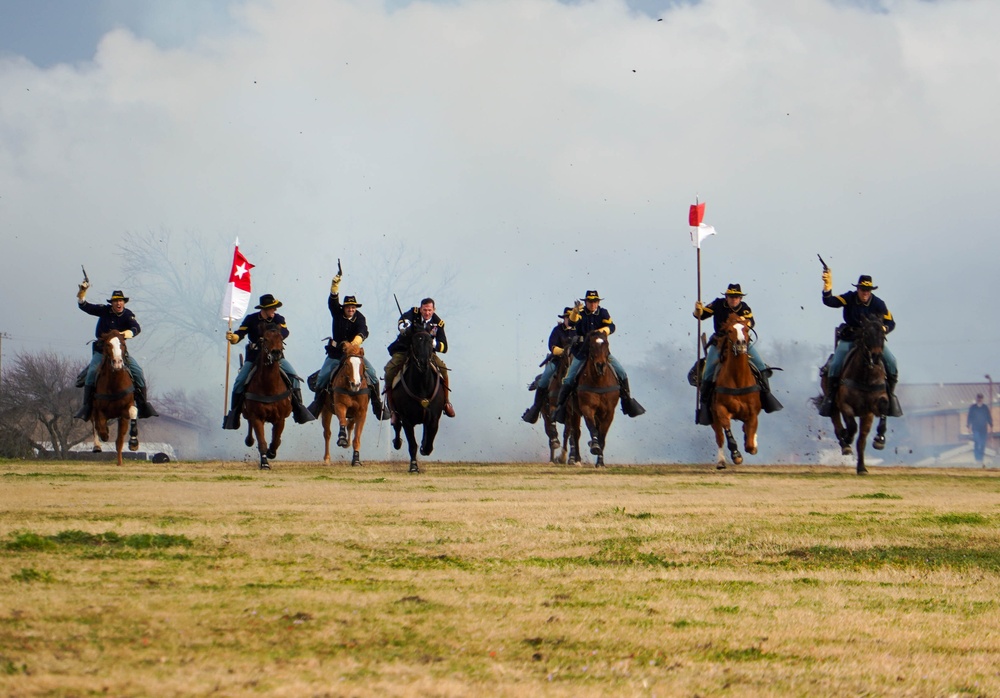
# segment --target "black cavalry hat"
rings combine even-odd
[[[261,296],[259,304],[255,306],[255,309],[262,309],[277,308],[282,306],[281,302],[274,298],[273,294],[265,294]]]
[[[730,283],[725,293],[726,296],[745,296],[746,294],[742,292],[740,283]]]
[[[872,277],[868,275],[860,275],[858,281],[858,283],[853,285],[860,290],[867,290],[872,291],[877,289],[878,287],[874,285],[873,286]]]
[[[604,299],[601,298],[596,290],[587,290],[585,296],[583,300],[588,301],[600,301]]]
[[[558,316],[556,316],[560,319],[565,319],[570,316],[569,315],[572,308],[570,307],[565,307],[562,314]]]
[[[362,307],[362,304],[357,302],[356,297],[352,295],[348,295],[350,296],[345,296],[342,306],[354,306],[359,308]]]
[[[114,290],[111,296],[111,298],[107,299],[107,302],[110,303],[115,300],[122,300],[127,303],[130,299],[124,295],[122,290]]]

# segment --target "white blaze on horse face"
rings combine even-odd
[[[605,340],[602,338],[596,338],[595,341],[595,343],[599,345],[604,343]]]
[[[121,342],[118,337],[112,337],[109,341],[112,348],[112,365],[115,370],[121,370],[123,367],[123,356]]]
[[[358,356],[353,356],[348,359],[349,375],[349,381],[353,389],[357,389],[356,386],[359,386],[361,381],[361,374],[362,360]]]

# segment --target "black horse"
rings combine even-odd
[[[844,455],[852,455],[852,441],[856,435],[857,460],[856,471],[860,476],[868,472],[864,462],[865,441],[877,416],[879,419],[873,446],[877,451],[885,448],[886,418],[890,408],[886,375],[882,355],[885,339],[885,331],[880,319],[865,316],[855,334],[853,345],[844,362],[839,386],[834,397],[834,407],[831,417],[835,433]],[[828,378],[824,374],[822,384],[824,394],[827,389]]]
[[[409,473],[419,473],[415,432],[416,425],[422,425],[423,429],[419,451],[422,456],[430,456],[446,399],[446,391],[443,380],[431,360],[433,353],[433,337],[423,329],[413,329],[411,333],[410,346],[406,362],[395,385],[391,386],[394,417],[393,424],[395,435],[392,442],[394,449],[399,450],[402,445],[400,430],[405,431],[410,459]]]

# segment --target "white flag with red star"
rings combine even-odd
[[[250,270],[254,267],[243,255],[239,249],[238,237],[236,240],[232,265],[221,308],[221,318],[230,321],[238,321],[242,319],[249,305],[251,294]]]

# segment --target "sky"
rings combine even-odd
[[[170,324],[149,316],[149,293],[170,293],[126,272],[121,246],[137,234],[167,241],[177,268],[216,267],[219,281],[184,313],[216,318],[235,238],[253,264],[254,295],[274,293],[291,327],[288,357],[303,376],[319,368],[330,323],[325,300],[338,257],[345,267],[344,293],[357,294],[372,330],[367,353],[380,368],[395,330],[394,290],[405,308],[432,294],[448,329],[456,419],[444,424],[435,458],[493,460],[536,458],[545,436],[518,420],[556,315],[591,288],[599,291],[618,326],[611,349],[632,376],[633,393],[651,413],[613,425],[607,459],[641,462],[715,456],[706,431],[691,431],[692,392],[683,377],[695,354],[699,259],[688,238],[687,209],[697,198],[707,203],[705,220],[719,231],[701,247],[700,292],[706,303],[739,281],[754,311],[764,360],[798,346],[812,364],[773,380],[779,396],[796,397],[816,389],[814,365],[829,353],[839,313],[822,305],[819,253],[832,268],[835,292],[850,290],[860,274],[870,274],[899,324],[889,339],[904,382],[974,382],[996,374],[1000,328],[984,305],[996,276],[1000,99],[1000,4],[989,0],[855,0],[431,1],[306,0],[211,2],[1,0],[0,38],[0,273],[8,309],[1,324],[4,358],[20,351],[53,351],[87,358],[94,322],[74,307],[82,263],[93,282],[92,300],[123,287],[145,330],[131,345],[154,389],[202,389],[225,393],[225,322],[218,321],[216,349],[192,357],[161,352]],[[768,440],[768,430],[806,432],[812,423],[799,402],[763,420],[761,458],[782,459],[789,449]],[[318,429],[304,425],[298,449],[306,458],[320,447]],[[222,435],[225,449],[241,449],[239,435]]]

